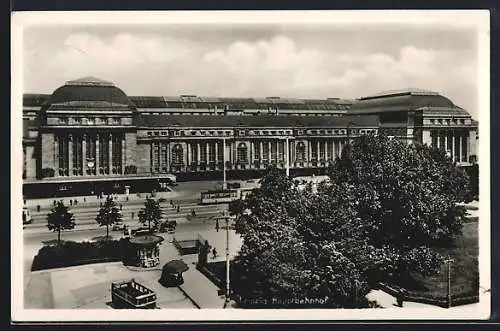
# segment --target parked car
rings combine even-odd
[[[124,227],[124,226],[123,222],[117,222],[113,224],[111,228],[112,231],[122,231]]]
[[[165,221],[160,224],[159,228],[159,232],[163,233],[166,232],[170,232],[175,231],[177,224],[178,223],[174,220],[170,221]]]

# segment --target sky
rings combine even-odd
[[[51,93],[66,81],[91,76],[113,82],[128,95],[170,96],[187,94],[192,95],[222,97],[266,97],[273,96],[307,98],[323,98],[336,97],[352,99],[394,89],[419,88],[439,92],[477,117],[478,105],[478,59],[477,34],[474,30],[443,25],[401,24],[260,24],[85,24],[35,25],[25,27],[23,41],[23,79],[24,93]]]

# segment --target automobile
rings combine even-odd
[[[112,231],[122,231],[124,227],[124,226],[123,222],[117,222],[113,224],[111,228]]]
[[[133,229],[132,228],[131,233],[133,236],[146,235],[151,234],[152,231],[153,233],[153,230],[150,231],[149,228],[145,227],[141,227],[139,228]]]
[[[174,220],[170,221],[165,221],[160,224],[159,228],[159,232],[163,233],[166,232],[170,232],[175,231],[177,224],[178,223]]]
[[[26,224],[31,224],[33,221],[33,219],[30,212],[29,208],[25,207],[23,207],[22,215],[23,225]]]
[[[168,200],[166,198],[162,197],[158,199],[158,202],[163,203],[161,202],[165,202]]]

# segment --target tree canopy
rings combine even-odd
[[[116,203],[111,196],[107,196],[106,200],[102,206],[99,210],[98,214],[96,217],[96,222],[101,226],[106,226],[106,238],[110,237],[109,236],[109,226],[122,221],[122,215]]]
[[[75,226],[75,220],[73,214],[70,212],[68,207],[64,205],[63,201],[58,201],[51,211],[47,216],[47,221],[48,221],[47,225],[48,229],[54,232],[58,232],[58,246],[60,243],[60,239],[61,231],[73,229]]]
[[[148,228],[151,232],[151,224],[153,224],[153,229],[157,229],[159,227],[162,216],[162,210],[158,201],[154,199],[147,197],[143,208],[139,211],[138,215],[140,223],[148,225]]]
[[[444,258],[433,250],[435,245],[449,241],[460,233],[465,210],[455,204],[468,199],[468,177],[441,152],[426,146],[414,145],[380,136],[365,136],[346,146],[341,157],[330,170],[330,183],[321,185],[314,193],[310,186],[302,190],[277,169],[270,169],[261,182],[261,187],[253,191],[231,210],[236,215],[235,230],[242,235],[243,245],[233,264],[233,286],[240,295],[249,298],[257,296],[297,298],[328,297],[328,304],[337,307],[363,307],[369,305],[365,297],[372,283],[390,278],[400,278],[416,272],[426,275],[435,272]]]

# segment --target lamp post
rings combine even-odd
[[[218,217],[218,220],[225,220],[226,238],[226,282],[225,297],[224,308],[228,308],[230,304],[230,253],[229,242],[230,238],[229,233],[229,221],[231,218],[231,216],[227,215],[226,211],[223,211],[223,215],[220,217]]]

